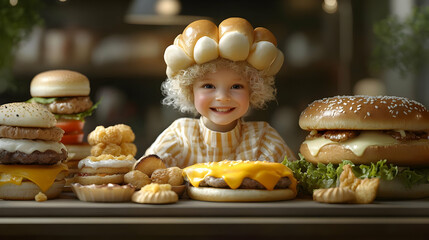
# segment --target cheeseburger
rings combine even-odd
[[[377,197],[400,198],[406,198],[429,197],[428,171],[429,163],[429,141],[428,137],[429,125],[429,112],[421,103],[401,97],[383,96],[338,96],[315,101],[308,106],[302,113],[299,120],[299,124],[302,129],[310,132],[300,147],[301,161],[293,162],[286,161],[286,165],[297,171],[296,175],[298,179],[308,191],[318,188],[334,187],[344,164],[350,164],[354,166],[354,173],[362,177],[378,177],[382,179]],[[304,159],[312,164],[307,164]]]
[[[225,160],[220,162],[202,163],[197,164],[187,167],[182,171],[185,178],[190,184],[188,188],[188,194],[191,199],[206,201],[231,202],[270,201],[288,200],[296,197],[296,181],[291,170],[283,164],[263,161],[241,161],[243,160],[233,161]]]
[[[91,146],[83,141],[84,135],[83,129],[85,117],[91,116],[97,104],[94,105],[89,96],[90,92],[90,84],[88,78],[82,74],[74,71],[64,70],[53,70],[40,73],[31,80],[30,91],[32,97],[29,101],[42,104],[48,108],[55,116],[57,120],[57,126],[66,131],[60,141],[65,144],[69,154],[67,161],[65,162],[68,166],[70,171],[70,175],[67,179],[68,183],[73,181],[73,176],[77,171],[78,161],[90,155]]]
[[[54,115],[38,104],[24,103],[8,103],[0,106],[0,199],[27,200],[34,199],[39,192],[45,193],[48,198],[55,198],[60,194],[65,183],[64,178],[67,173],[67,166],[60,163],[67,158],[67,151],[64,145],[59,142],[65,131],[55,126],[56,121]]]

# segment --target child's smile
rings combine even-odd
[[[248,82],[235,72],[230,70],[218,70],[217,72],[207,74],[206,77],[195,82],[193,86],[194,98],[194,103],[197,110],[203,117],[205,125],[212,130],[224,132],[234,128],[238,119],[242,117],[247,111],[249,107],[249,101],[250,91]]]

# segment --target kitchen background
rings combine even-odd
[[[276,78],[277,102],[271,102],[266,110],[250,111],[245,119],[267,121],[280,133],[288,144],[297,153],[306,133],[298,127],[299,113],[313,100],[336,95],[361,94],[406,96],[429,106],[429,0],[291,0],[277,1],[222,0],[202,1],[180,0],[140,0],[126,1],[112,0],[96,1],[74,0],[0,0],[0,104],[16,101],[24,101],[30,98],[29,87],[32,78],[40,72],[55,69],[68,69],[84,73],[91,81],[91,99],[102,102],[94,115],[86,119],[85,134],[89,133],[98,125],[108,126],[120,123],[129,124],[136,134],[137,158],[141,156],[159,134],[177,118],[184,116],[173,109],[161,105],[162,96],[160,86],[165,77],[164,51],[191,21],[202,18],[210,19],[217,24],[228,17],[237,16],[245,18],[255,27],[262,26],[271,30],[277,38],[279,47],[285,55],[285,63]]]

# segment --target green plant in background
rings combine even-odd
[[[19,44],[31,31],[33,27],[43,22],[40,13],[42,6],[42,2],[38,0],[22,0],[20,1],[0,0],[0,94],[6,91],[19,89],[15,81],[14,83],[12,71],[14,58],[14,54]]]
[[[372,66],[377,70],[384,68],[396,69],[404,76],[408,74],[418,74],[422,67],[428,63],[429,57],[429,7],[423,7],[419,8],[416,8],[410,16],[403,21],[399,20],[397,16],[391,16],[376,23],[373,29],[376,39],[375,47],[373,51],[372,62]]]

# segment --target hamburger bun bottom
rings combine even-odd
[[[95,185],[108,184],[110,183],[115,184],[122,184],[124,181],[124,174],[111,174],[113,175],[99,176],[96,175],[92,176],[76,176],[73,181],[74,183],[78,183],[82,185],[86,185],[97,184]]]
[[[367,147],[362,156],[357,156],[350,150],[339,144],[328,144],[320,148],[319,153],[315,156],[312,155],[306,143],[303,143],[300,147],[300,153],[304,156],[306,161],[317,164],[318,163],[322,163],[326,164],[330,163],[334,164],[338,164],[345,160],[349,160],[356,164],[366,164],[375,163],[381,160],[387,159],[387,163],[401,166],[414,167],[429,166],[429,141],[420,141],[410,144],[402,143],[383,146],[372,145]]]
[[[416,185],[410,188],[408,188],[397,179],[395,179],[390,181],[386,180],[381,180],[377,193],[377,199],[412,199],[425,198],[429,197],[429,184],[422,184]]]
[[[255,189],[229,189],[209,187],[198,187],[188,186],[187,191],[188,196],[192,199],[197,200],[205,201],[224,202],[252,202],[275,201],[288,200],[292,199],[296,197],[296,193],[290,189],[261,190]]]
[[[21,185],[11,184],[13,183],[7,183],[1,186],[0,187],[0,199],[11,200],[35,200],[35,196],[40,192],[42,192],[40,188],[34,183],[29,181],[21,182]],[[47,197],[49,199],[57,198],[59,196],[63,189],[65,183],[64,179],[59,181],[57,179],[50,188],[44,193]]]

